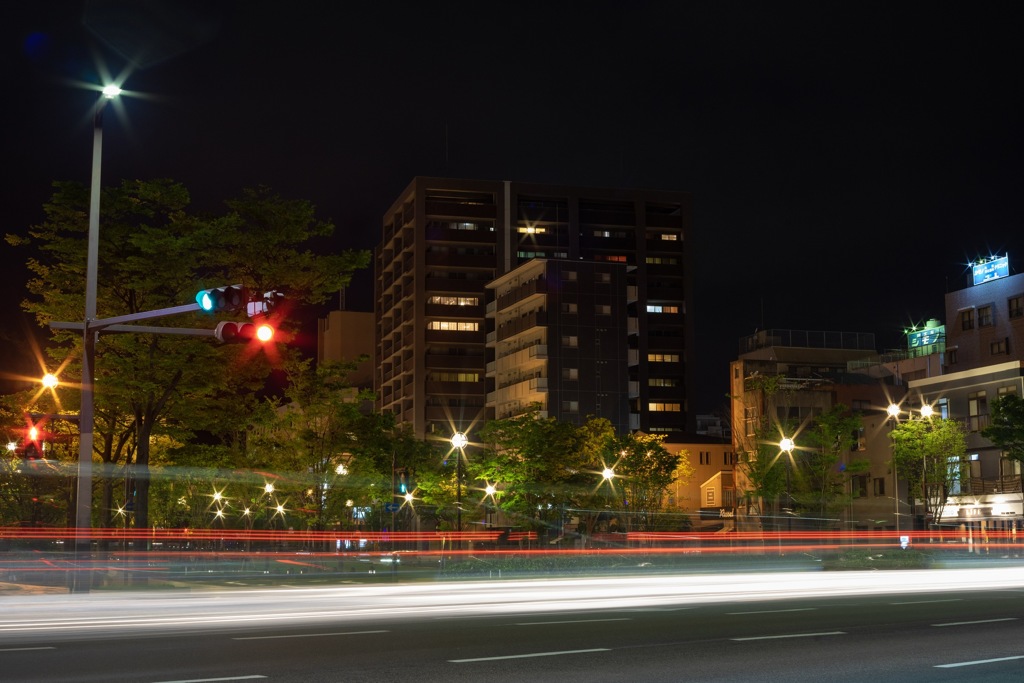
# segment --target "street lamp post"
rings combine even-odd
[[[892,460],[893,478],[893,486],[895,530],[898,537],[900,529],[900,511],[899,513],[900,497],[898,479],[897,464],[894,456]],[[895,420],[896,421],[901,411],[900,406],[891,402],[887,408],[887,413],[889,418],[890,434],[890,445],[893,449],[891,435]]]
[[[457,432],[451,437],[450,442],[453,448],[457,450],[456,481],[457,528],[457,531],[462,532],[462,505],[461,501],[462,487],[462,469],[463,465],[464,449],[468,444],[468,438],[463,432]]]
[[[795,441],[788,437],[784,437],[779,444],[780,451],[786,453],[786,487],[787,503],[789,506],[789,514],[787,514],[787,530],[792,532],[792,519],[793,513],[792,506],[791,483],[791,467],[792,453],[795,447]]]
[[[92,469],[94,414],[95,347],[97,331],[90,328],[90,323],[97,319],[97,283],[99,236],[99,217],[101,186],[102,137],[102,116],[107,104],[121,93],[120,87],[111,85],[104,88],[96,105],[93,121],[93,141],[86,272],[85,317],[83,328],[83,353],[80,418],[80,434],[76,510],[76,552],[89,552],[91,541]],[[88,582],[80,586],[77,579],[83,572],[72,572],[71,592],[89,592]]]

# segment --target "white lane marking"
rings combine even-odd
[[[933,668],[952,668],[977,665],[1024,659],[1024,655],[1012,656],[1007,657],[972,661],[937,665]]]
[[[728,615],[745,615],[760,614],[783,613],[791,612],[814,611],[818,608],[795,608],[791,609],[768,610],[760,611],[736,612],[725,613]]]
[[[903,602],[890,602],[889,605],[904,605],[927,604],[934,603],[955,602],[962,601],[962,599],[935,599],[933,600],[905,601]]]
[[[732,638],[733,641],[748,641],[774,639],[795,638],[816,637],[821,636],[846,635],[846,632],[838,631],[833,631],[831,632],[805,633],[750,637]]]
[[[49,646],[40,646],[36,647],[28,647],[6,648],[0,649],[0,652],[30,651],[35,650],[55,650],[57,647]]]
[[[597,619],[566,620],[552,621],[524,622],[518,622],[514,625],[521,626],[547,625],[564,624],[589,623],[601,622],[622,621],[632,620],[629,618],[601,618]]]
[[[370,634],[387,633],[391,631],[385,630],[368,630],[364,631],[342,632],[328,633],[296,634],[261,636],[239,637],[233,637],[232,640],[255,640],[274,639],[295,638],[318,637],[327,637],[353,635]]]
[[[161,681],[156,683],[210,683],[224,681],[249,680],[256,679],[264,679],[268,676],[258,675],[246,675],[248,676],[226,677],[195,679],[187,679],[168,681]]]
[[[467,663],[525,658],[541,657],[600,652],[606,652],[612,650],[609,648],[596,648],[592,649],[544,652],[516,655],[487,657],[447,660],[451,663]]]
[[[983,620],[971,621],[955,622],[935,624],[932,624],[933,627],[939,627],[956,626],[1001,622],[1018,620],[1018,618],[1012,617],[1008,618],[1002,618]]]

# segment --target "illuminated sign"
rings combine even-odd
[[[924,347],[945,341],[945,325],[940,326],[913,331],[907,333],[908,345],[909,349]]]
[[[1007,277],[1009,273],[1008,255],[998,258],[994,258],[984,262],[977,263],[972,266],[973,274],[973,284],[976,285],[992,280]]]

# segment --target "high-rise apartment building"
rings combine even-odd
[[[687,364],[692,363],[692,327],[688,314],[692,275],[686,241],[690,228],[690,199],[687,193],[566,187],[522,183],[416,177],[384,215],[382,240],[375,253],[376,387],[379,409],[393,412],[419,435],[472,430],[499,411],[504,418],[537,402],[552,416],[572,420],[591,414],[606,416],[619,426],[655,433],[693,431]],[[535,276],[543,281],[543,290],[520,300],[514,290]],[[545,349],[516,348],[527,342]]]

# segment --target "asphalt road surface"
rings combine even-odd
[[[471,681],[631,681],[1024,681],[1024,568],[880,572],[838,572],[415,584],[278,589],[2,597],[0,601],[0,681],[169,683],[228,681],[306,682]]]

